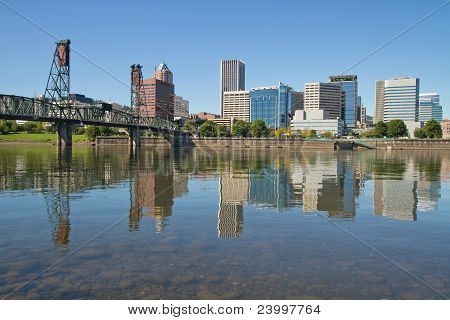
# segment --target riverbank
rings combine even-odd
[[[354,149],[358,150],[365,149],[394,150],[450,150],[450,140],[416,139],[356,139],[352,140],[334,139],[286,139],[264,138],[186,138],[181,137],[181,140],[177,141],[175,145],[181,147],[231,148],[248,148],[252,149],[267,148],[325,149],[330,150]],[[55,144],[57,140],[57,133],[22,133],[12,133],[4,135],[0,135],[0,143],[24,143]],[[107,146],[119,146],[128,145],[130,139],[126,136],[115,136],[97,137],[95,143],[88,140],[85,135],[73,135],[73,144]],[[171,148],[174,141],[170,141],[162,137],[141,137],[141,145],[147,147],[163,147]]]
[[[0,134],[0,143],[45,143],[52,144],[56,143],[57,139],[57,133],[35,133],[17,132],[19,133]],[[72,138],[73,143],[80,143],[87,144],[91,143],[85,135],[73,135]]]
[[[450,150],[450,140],[415,139],[413,140],[400,139],[396,140],[392,139],[356,139],[352,140],[336,139],[286,139],[264,138],[192,138],[182,141],[178,141],[177,146],[194,147],[219,148],[252,148],[256,149],[265,148],[284,148],[307,149],[348,150],[380,149],[381,150],[425,150],[429,149],[438,150]],[[141,137],[141,146],[158,147],[172,147],[171,142],[165,138],[151,137]],[[121,137],[97,137],[96,141],[96,145],[100,146],[115,145],[128,145],[128,137]]]

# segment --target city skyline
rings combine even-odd
[[[136,19],[134,23],[115,26],[110,23],[93,27],[90,22],[78,29],[75,21],[62,22],[52,14],[52,2],[42,2],[42,8],[30,10],[25,3],[15,3],[13,8],[36,23],[43,21],[42,27],[60,38],[70,37],[74,48],[125,83],[128,79],[129,65],[136,62],[143,64],[148,73],[159,61],[166,61],[176,75],[177,93],[190,101],[192,113],[203,111],[219,114],[219,60],[234,58],[246,61],[246,89],[277,83],[281,81],[300,91],[306,82],[325,82],[330,74],[337,74],[380,45],[437,7],[441,1],[425,3],[418,2],[406,12],[398,13],[404,9],[401,2],[392,4],[389,12],[382,11],[382,6],[367,4],[354,7],[354,12],[348,13],[350,2],[339,5],[329,1],[327,9],[309,3],[303,4],[290,3],[292,10],[283,13],[291,17],[296,11],[303,19],[275,19],[266,25],[255,24],[246,30],[250,32],[276,25],[292,30],[279,37],[294,37],[312,42],[317,46],[308,50],[300,50],[303,46],[294,43],[289,50],[279,51],[275,47],[262,50],[261,36],[254,33],[250,39],[236,39],[236,46],[229,46],[221,42],[226,33],[224,28],[214,24],[210,30],[203,30],[204,22],[194,22],[198,14],[195,3],[188,11],[189,17],[183,16],[187,9],[186,4],[180,3],[172,9],[175,16],[187,23],[183,31],[176,24],[167,29]],[[372,57],[347,73],[358,75],[358,90],[369,115],[374,115],[375,107],[374,81],[401,76],[421,78],[421,92],[436,92],[440,94],[445,118],[450,116],[446,108],[450,103],[450,98],[446,91],[449,82],[445,77],[449,70],[449,66],[445,59],[448,51],[442,34],[435,30],[448,30],[448,7],[416,27]],[[53,39],[2,5],[0,12],[2,21],[16,27],[14,33],[4,32],[4,44],[9,43],[0,67],[11,77],[0,80],[1,91],[28,96],[43,94],[42,84],[48,71],[48,54],[52,51]],[[121,83],[96,68],[74,52],[72,62],[72,91],[94,98],[128,104],[130,91]],[[359,30],[345,30],[351,35],[344,40],[328,38],[324,43],[317,43],[314,37],[326,34],[329,23],[327,18],[342,11],[352,16],[359,25]],[[105,14],[113,21],[123,16],[126,22],[135,12],[131,6],[109,8],[93,3],[86,12],[72,4],[63,4],[75,15],[84,13],[87,17]],[[233,30],[246,24],[247,12],[252,9],[262,14],[268,10],[262,5],[256,8],[244,3],[233,17]],[[143,35],[151,31],[156,41],[164,41],[165,46],[153,46],[141,42],[134,44],[135,37],[126,38],[133,28],[138,28]],[[206,21],[224,22],[217,11],[216,5],[212,4],[207,10]],[[294,9],[308,9],[320,17],[317,22]],[[417,47],[414,42],[427,37],[427,50],[410,50]],[[389,25],[372,28],[377,19],[390,19],[396,22]],[[196,48],[187,53],[179,54],[175,49],[187,45]],[[153,9],[164,9],[168,4],[158,3],[153,5]],[[308,30],[320,25],[316,35],[309,35]],[[211,54],[207,53],[211,41],[217,45]],[[100,45],[98,40],[102,35],[106,40],[107,45]],[[342,48],[349,47],[353,50],[338,52]],[[346,39],[358,39],[352,43]],[[27,75],[25,82],[23,75],[26,71]],[[85,32],[88,27],[92,32]],[[137,48],[131,52],[130,47]]]

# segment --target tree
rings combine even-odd
[[[323,131],[323,136],[327,139],[329,139],[333,138],[334,134],[333,133],[329,131],[325,131],[324,133]]]
[[[408,131],[406,126],[403,120],[392,120],[388,122],[387,127],[387,136],[395,138],[398,137],[408,136]]]
[[[262,120],[256,120],[252,122],[250,126],[250,132],[253,137],[263,137],[267,136],[267,127],[264,121]]]
[[[433,119],[427,121],[423,129],[426,136],[426,137],[431,138],[438,139],[442,138],[442,131],[441,127],[439,123]]]
[[[270,137],[275,137],[274,131],[276,131],[272,128],[267,128],[267,135],[265,136]]]
[[[367,130],[360,133],[359,136],[361,138],[375,138],[380,137],[375,129],[370,129],[372,130]]]
[[[422,128],[416,128],[414,131],[414,136],[417,138],[426,138],[427,136],[424,129]]]
[[[77,127],[73,130],[73,134],[80,135],[86,134],[85,133],[85,128],[82,126],[78,127]]]
[[[313,130],[309,130],[308,133],[308,137],[313,138],[317,136],[317,132],[316,131],[312,129]]]
[[[274,132],[275,137],[278,139],[280,139],[283,134],[285,134],[286,130],[283,128],[279,128],[281,129],[276,129]]]
[[[233,136],[244,137],[245,137],[249,136],[250,130],[250,125],[248,122],[241,120],[236,120],[233,124],[232,130]]]
[[[285,134],[288,138],[292,138],[294,137],[294,133],[292,132],[291,128],[286,128],[285,130]]]
[[[4,134],[8,134],[8,133],[17,131],[17,125],[15,121],[0,121],[0,133]]]
[[[177,128],[181,128],[182,126],[182,120],[180,119],[176,119],[175,121],[174,119],[174,123],[176,127]]]
[[[54,125],[47,125],[45,129],[46,132],[51,133],[56,133],[56,126]]]
[[[377,137],[381,138],[387,136],[387,125],[382,121],[380,121],[376,123],[375,130],[374,128]]]
[[[11,121],[10,126],[9,124],[10,132],[17,132],[18,130],[18,126],[16,122],[15,121]]]
[[[85,129],[85,134],[90,141],[95,141],[96,137],[99,136],[100,136],[100,127],[96,126],[87,126],[86,131]]]
[[[197,124],[193,120],[189,120],[185,122],[184,126],[184,130],[193,134],[196,134],[198,130]]]
[[[45,131],[44,124],[43,122],[37,122],[37,124],[35,130],[32,132],[37,133],[41,133]]]
[[[206,121],[200,126],[199,131],[199,135],[202,137],[212,137],[216,136],[216,123],[212,121],[208,120],[209,121]]]
[[[35,122],[28,121],[24,123],[24,130],[29,133],[33,132],[37,126]]]
[[[99,135],[102,136],[109,136],[114,135],[118,133],[117,129],[105,126],[101,126],[99,129]]]
[[[304,139],[309,137],[309,130],[304,130],[302,131],[301,132],[301,138],[305,138]]]
[[[217,124],[216,127],[216,133],[217,137],[226,137],[230,135],[229,131],[226,127],[225,125],[221,124]]]

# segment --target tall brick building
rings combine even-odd
[[[175,95],[174,93],[173,74],[163,62],[155,71],[154,76],[151,78],[143,80],[142,93],[142,101],[143,105],[141,108],[141,116],[154,117],[172,121],[174,120],[174,99]]]

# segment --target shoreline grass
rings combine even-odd
[[[33,133],[19,132],[17,133],[0,134],[0,142],[29,142],[50,143],[56,143],[57,139],[57,133]],[[84,135],[72,135],[72,140],[74,143],[79,142],[89,142],[88,138]]]

